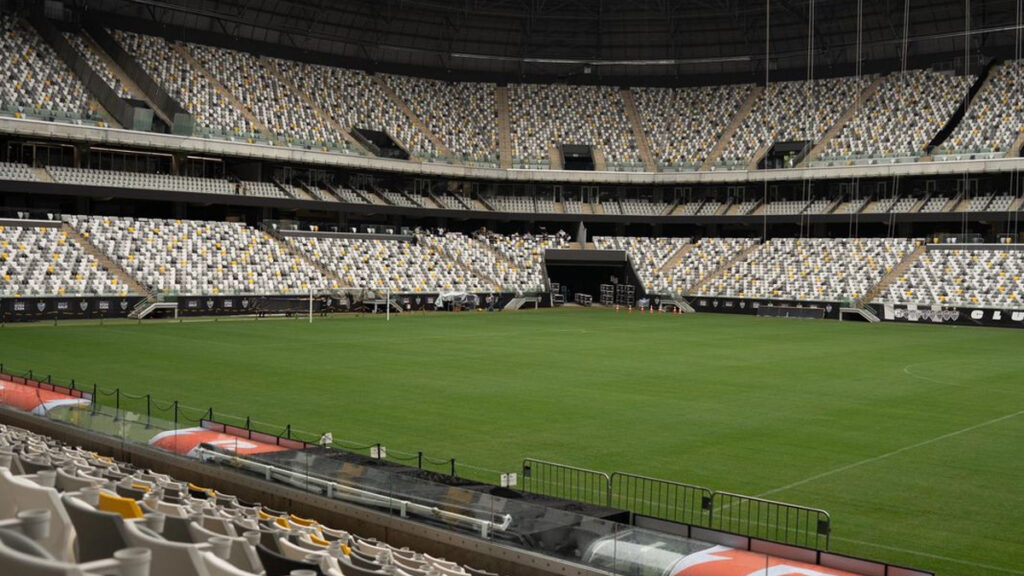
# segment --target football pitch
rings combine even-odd
[[[218,419],[249,416],[268,432],[280,432],[286,425],[361,446],[381,442],[393,453],[424,453],[434,459],[455,457],[460,475],[496,482],[498,472],[518,470],[525,456],[609,472],[624,471],[821,508],[833,514],[832,550],[954,575],[1024,574],[1024,330],[772,319],[724,315],[644,315],[604,310],[561,309],[510,313],[481,313],[343,317],[314,320],[242,320],[144,324],[126,323],[10,326],[0,329],[0,361],[9,367],[63,378],[204,409],[212,406]]]

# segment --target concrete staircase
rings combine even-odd
[[[661,274],[666,274],[675,268],[687,254],[693,251],[695,247],[695,243],[687,243],[682,246],[664,262],[658,271]]]
[[[324,275],[332,284],[332,289],[337,290],[345,288],[345,281],[340,277],[317,261],[308,257],[299,250],[292,247],[290,243],[283,238],[275,234],[264,231],[264,235],[281,248],[282,252],[289,255],[294,258],[304,261]]]
[[[91,255],[98,261],[99,265],[115,276],[120,284],[127,286],[132,293],[142,295],[149,295],[151,291],[140,283],[118,264],[111,259],[87,238],[81,234],[69,224],[64,222],[61,228],[70,240],[81,246],[86,253]]]
[[[763,146],[754,153],[747,166],[747,171],[754,171],[758,170],[758,166],[761,161],[769,151],[773,145],[773,143],[768,143]]]
[[[47,170],[44,168],[35,167],[31,169],[36,178],[41,182],[53,183],[55,182],[53,178]]]
[[[550,167],[553,170],[562,170],[564,166],[563,163],[563,157],[557,146],[551,145],[549,148],[548,152]],[[596,163],[596,148],[595,150],[595,165]]]
[[[1009,154],[1010,157],[1019,157],[1024,156],[1024,130],[1019,135],[1014,144]]]
[[[265,137],[269,139],[273,139],[277,136],[264,124],[229,90],[210,72],[195,59],[186,46],[179,43],[175,43],[172,48],[177,52],[185,59],[189,66],[200,74],[234,107],[246,118],[255,129]]]
[[[627,88],[623,88],[620,92],[626,114],[629,119],[640,154],[642,160],[648,172],[658,172],[657,164],[652,153],[649,141],[643,127],[640,115],[638,110],[631,90]]]
[[[592,152],[594,163],[594,167],[596,171],[607,171],[607,161],[603,149],[596,147],[592,147]]]
[[[133,98],[144,101],[159,119],[170,127],[173,127],[173,121],[168,113],[157,106],[144,92],[102,48],[95,41],[83,28],[81,31],[81,37],[88,46],[100,59],[105,64],[112,74],[131,94]]]
[[[913,251],[883,277],[876,286],[871,289],[866,295],[858,300],[860,306],[868,305],[885,292],[892,283],[903,276],[913,265],[927,250],[926,245],[922,244]]]
[[[483,279],[496,291],[502,291],[502,286],[493,277],[451,253],[447,247],[443,247],[439,250],[443,256],[465,272],[475,275]],[[417,237],[417,243],[424,246],[430,246],[430,244],[422,240],[422,237]],[[484,244],[484,243],[473,240],[479,244]]]
[[[512,166],[512,154],[510,120],[510,116],[507,86],[496,86],[495,94],[498,116],[499,140],[500,168],[509,170]]]
[[[805,167],[811,162],[818,159],[827,147],[829,142],[841,132],[841,131],[872,96],[876,93],[878,89],[887,78],[883,75],[878,77],[865,88],[851,105],[826,132],[820,140],[814,145],[809,153],[800,162],[797,167],[801,168]]]
[[[718,141],[709,154],[707,159],[700,169],[703,171],[711,170],[716,164],[739,128],[743,121],[750,113],[754,104],[764,91],[764,87],[756,86],[751,91],[747,98],[743,103]]]
[[[340,134],[348,145],[356,151],[369,155],[369,153],[361,143],[352,136],[350,132],[315,102],[311,98],[305,91],[301,90],[288,78],[280,70],[274,61],[266,57],[261,57],[262,63],[271,76],[305,104],[328,126]]]
[[[698,296],[713,281],[720,277],[735,265],[744,260],[752,253],[760,248],[763,244],[754,244],[754,245],[742,250],[736,254],[717,269],[700,280],[688,290],[687,294],[691,296]]]
[[[409,119],[411,123],[427,137],[432,143],[439,154],[447,158],[454,163],[462,163],[428,127],[409,107],[405,101],[389,86],[382,76],[374,74],[371,77],[377,84],[381,90],[396,107]]]

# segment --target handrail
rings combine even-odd
[[[276,479],[308,490],[311,485],[322,489],[326,497],[361,504],[380,506],[391,508],[398,506],[401,517],[406,517],[410,514],[457,523],[478,529],[482,538],[487,538],[490,532],[505,532],[511,526],[512,518],[509,514],[498,516],[502,521],[485,520],[439,508],[393,497],[315,477],[302,475],[288,469],[244,459],[232,454],[227,454],[200,447],[193,452],[201,460],[228,464],[233,467],[263,474],[267,481]]]

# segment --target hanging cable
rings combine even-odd
[[[768,99],[768,92],[770,76],[770,0],[766,0],[766,16],[765,39],[765,57],[764,61],[765,73],[765,99]],[[763,175],[762,226],[762,241],[767,241],[767,214],[768,192],[768,176],[766,168]],[[762,115],[766,130],[768,121],[766,113]]]
[[[963,177],[963,200],[965,208],[962,212],[961,217],[961,241],[966,242],[969,228],[970,213],[971,207],[971,182],[969,174],[965,166]],[[963,69],[964,78],[968,79],[970,75],[971,13],[971,5],[970,0],[964,0],[964,46]],[[962,113],[966,115],[970,97],[970,90],[964,92],[962,103]]]
[[[855,72],[857,87],[861,86],[863,73],[862,64],[863,29],[863,0],[858,0],[856,20],[855,63]],[[859,227],[859,213],[860,199],[859,180],[856,176],[851,181],[852,189],[849,195],[851,201],[849,212],[850,221],[849,236],[854,237],[855,230]],[[859,94],[854,103],[854,112],[851,118],[857,118],[860,113],[861,98]]]

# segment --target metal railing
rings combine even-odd
[[[608,506],[610,499],[611,478],[605,473],[526,457],[523,462],[522,474],[520,479],[522,491],[601,506]]]
[[[701,526],[709,525],[712,506],[713,491],[705,487],[625,473],[616,472],[611,475],[611,495],[610,506],[625,509],[637,514],[679,523]]]
[[[726,492],[715,492],[712,496],[712,506],[707,527],[716,530],[767,540],[809,548],[828,550],[831,531],[831,518],[828,512],[819,509]]]
[[[619,472],[609,475],[603,472],[540,460],[529,458],[523,460],[521,489],[526,492],[589,504],[626,510],[636,515],[786,544],[828,551],[832,526],[830,513],[821,509],[727,492],[717,492],[701,486]]]

